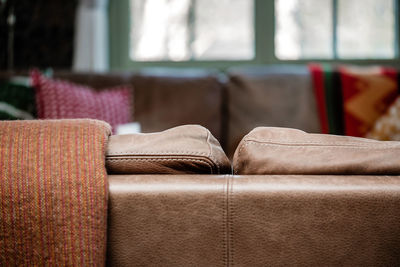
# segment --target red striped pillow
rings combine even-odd
[[[103,120],[109,123],[115,129],[116,125],[128,123],[132,120],[131,116],[132,88],[129,86],[120,86],[97,91],[90,87],[76,84],[67,81],[52,79],[44,76],[36,69],[31,72],[32,85],[36,90],[36,102],[39,119],[45,119],[86,118]]]

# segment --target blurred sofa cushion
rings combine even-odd
[[[194,69],[153,68],[143,70],[132,79],[135,95],[134,103],[135,109],[135,121],[140,122],[143,132],[155,132],[164,130],[181,125],[192,124],[198,124],[209,129],[212,134],[219,140],[223,141],[222,123],[224,118],[222,114],[223,92],[224,89],[218,77],[212,70]]]
[[[256,127],[261,126],[287,127],[300,129],[309,132],[320,132],[320,127],[317,109],[313,91],[310,72],[306,66],[299,66],[283,65],[285,66],[241,67],[233,68],[228,71],[229,76],[228,91],[228,134],[226,153],[231,157],[243,136]]]
[[[378,140],[389,141],[400,141],[400,97],[397,97],[396,101],[390,106],[386,113],[377,120],[371,130],[365,137]]]
[[[361,175],[400,175],[400,166],[399,162],[400,154],[400,142],[388,141],[386,142],[347,136],[341,136],[321,134],[309,134],[303,131],[295,129],[267,127],[260,127],[255,129],[245,136],[236,150],[233,161],[233,167],[236,174],[310,174]]]
[[[115,135],[110,137],[106,158],[106,165],[108,173],[129,174],[212,174],[231,173],[231,165],[219,143],[206,128],[198,125],[184,125],[160,132],[144,134],[137,134]]]
[[[123,124],[132,121],[131,112],[131,93],[132,89],[128,86],[118,86],[97,91],[90,87],[73,83],[68,81],[48,78],[44,76],[36,69],[31,72],[32,83],[36,90],[36,101],[38,113],[38,118],[43,119],[85,118],[97,119],[106,121],[114,128],[119,124]]]
[[[373,126],[375,122],[380,116],[384,114],[388,107],[393,103],[397,96],[399,88],[396,69],[385,67],[365,67],[343,66],[339,68],[341,79],[343,99],[345,130],[345,135],[358,136],[363,137]]]

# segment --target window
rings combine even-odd
[[[311,60],[363,64],[384,64],[399,65],[400,0],[118,0],[110,2],[110,61],[112,69],[138,69],[146,67],[207,67],[223,69],[242,64],[273,64],[286,62],[302,64]]]
[[[278,58],[291,60],[302,59],[392,59],[396,57],[396,10],[395,5],[397,0],[275,0],[276,27],[275,42],[275,53]]]
[[[130,0],[131,19],[129,57],[135,61],[177,61],[200,60],[241,60],[252,59],[254,55],[253,10],[253,0]]]

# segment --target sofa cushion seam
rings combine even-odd
[[[203,152],[184,151],[159,151],[155,152],[143,151],[126,151],[124,152],[110,152],[106,154],[109,155],[153,155],[164,154],[168,155],[179,154],[198,155],[202,155],[207,156],[207,153]]]
[[[386,145],[377,147],[372,144],[364,145],[357,144],[353,143],[345,144],[330,143],[316,142],[303,142],[299,143],[295,142],[286,142],[284,141],[282,142],[266,141],[250,140],[246,139],[248,140],[244,140],[245,145],[251,143],[261,145],[272,145],[293,146],[317,146],[326,147],[324,146],[330,147],[351,148],[372,149],[380,149],[395,148],[394,146]]]
[[[228,245],[229,251],[228,266],[233,266],[234,252],[234,241],[233,243],[234,233],[233,229],[234,223],[233,221],[234,217],[233,194],[233,189],[234,181],[232,176],[229,176],[229,180],[228,193],[228,221],[229,233],[228,237],[229,239],[229,247]]]
[[[112,159],[108,158],[107,157],[106,162],[109,161],[184,161],[201,162],[206,164],[210,169],[210,174],[214,174],[213,170],[213,166],[207,161],[202,159],[198,159],[180,158],[175,158],[177,159],[171,158],[128,158],[130,159],[122,158],[124,159],[118,158],[114,158]]]
[[[230,192],[231,176],[227,175],[226,177],[226,181],[225,186],[226,187],[225,192],[225,216],[224,221],[225,229],[226,255],[226,259],[225,266],[230,266],[231,264],[231,248],[230,223]]]
[[[225,177],[223,185],[223,192],[222,196],[223,201],[222,210],[222,233],[223,241],[222,239],[223,257],[223,266],[228,266],[228,254],[229,256],[228,249],[228,229],[227,225],[228,207],[228,193],[229,176],[225,174]]]

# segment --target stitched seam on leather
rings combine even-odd
[[[162,154],[166,156],[171,156],[169,155],[178,156],[192,155],[208,157],[212,163],[216,165],[217,169],[217,174],[220,174],[220,167],[218,163],[215,159],[214,157],[207,153],[201,152],[197,152],[177,151],[165,151],[151,152],[131,151],[127,151],[124,153],[115,152],[113,153],[107,153],[106,157],[111,156],[139,156],[154,155],[158,155]]]
[[[234,216],[233,191],[233,187],[234,181],[232,176],[230,176],[229,179],[230,181],[228,191],[228,201],[229,199],[228,206],[228,211],[229,217],[228,215],[229,231],[229,262],[228,260],[229,264],[233,266],[234,252],[234,244],[233,240],[234,236],[233,224],[234,224],[233,220]]]
[[[369,148],[369,149],[373,148],[377,149],[386,148],[384,149],[391,148],[396,148],[396,147],[388,145],[379,145],[379,147],[376,147],[376,144],[360,144],[356,143],[340,144],[336,143],[314,142],[300,142],[298,143],[294,142],[290,142],[283,140],[282,142],[266,141],[248,140],[244,140],[245,143],[253,143],[261,145],[280,145],[285,146],[283,145],[292,146],[326,146],[341,147],[362,148]]]
[[[225,207],[225,211],[226,215],[224,223],[225,223],[225,229],[226,249],[226,266],[230,267],[230,256],[231,258],[230,251],[230,224],[229,220],[230,216],[230,211],[229,207],[230,203],[229,204],[230,190],[230,185],[231,181],[230,180],[230,176],[225,176],[227,177],[226,182],[226,188],[225,192],[226,198]]]
[[[246,140],[244,146],[247,146],[251,144],[255,145],[266,146],[292,146],[317,147],[335,147],[339,148],[360,149],[382,149],[395,148],[397,147],[389,146],[383,146],[379,147],[369,146],[361,146],[343,145],[331,144],[319,143],[321,144],[315,143],[295,143],[291,144],[287,143],[271,143],[252,141]]]
[[[228,266],[228,239],[227,215],[228,211],[228,193],[229,176],[225,175],[225,181],[223,185],[223,192],[222,196],[223,196],[222,200],[223,198],[222,221],[222,226],[223,246],[223,264],[224,266]]]
[[[126,155],[125,158],[122,154],[121,157],[116,157],[108,155],[107,157],[106,155],[106,161],[117,160],[123,160],[121,159],[128,160],[136,160],[134,159],[143,160],[147,159],[150,160],[167,160],[169,159],[178,161],[181,160],[187,161],[192,160],[196,160],[201,161],[205,163],[212,169],[211,174],[214,174],[214,163],[210,158],[206,156],[204,156],[196,157],[200,155],[194,155],[191,157],[192,155],[157,155],[158,157],[153,156],[155,155]],[[176,156],[174,157],[169,157],[171,156]],[[186,156],[188,157],[183,157]]]
[[[212,147],[210,141],[209,142],[211,134],[210,131],[206,130],[207,135],[206,136],[206,142],[208,145],[209,149],[209,153],[208,157],[214,162],[217,168],[217,174],[220,174],[220,168],[218,163],[215,159],[212,154]]]
[[[107,155],[153,155],[164,154],[168,155],[173,154],[179,154],[198,155],[202,155],[207,156],[207,153],[202,152],[198,152],[180,151],[159,151],[155,152],[143,151],[125,151],[124,153],[120,152],[107,153]]]
[[[175,159],[167,158],[169,159],[161,158],[137,158],[123,159],[116,158],[112,159],[106,159],[106,163],[108,161],[185,161],[200,162],[205,163],[210,169],[210,174],[214,174],[213,170],[213,166],[208,161],[200,159]]]

